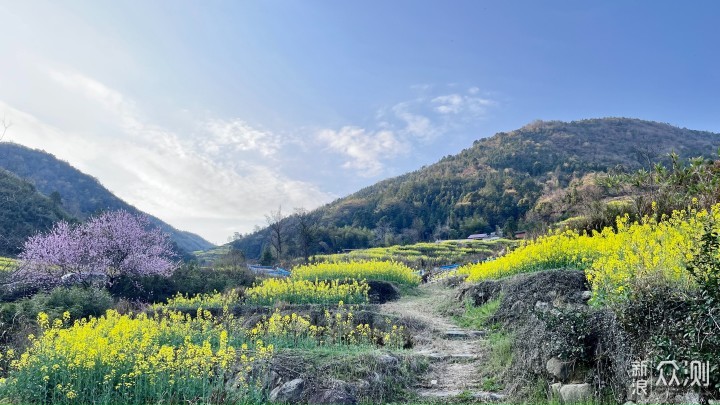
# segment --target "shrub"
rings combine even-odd
[[[16,322],[25,323],[30,323],[34,322],[39,312],[44,312],[53,318],[60,318],[66,311],[72,320],[79,319],[89,316],[100,316],[107,310],[113,307],[114,301],[108,292],[102,288],[74,286],[72,287],[58,287],[47,293],[41,293],[29,298],[11,303],[3,304],[2,309],[3,317],[8,316],[14,318]]]
[[[67,313],[71,321],[89,316],[98,316],[114,306],[113,299],[106,290],[92,287],[87,288],[76,286],[74,287],[59,287],[48,293],[41,293],[32,297],[0,305],[0,343],[10,343],[21,347],[26,345],[26,338],[29,333],[37,333],[36,317],[38,313],[43,312],[54,318],[58,318]]]
[[[633,345],[641,356],[655,365],[664,360],[675,360],[682,369],[680,373],[688,374],[686,362],[694,361],[709,362],[712,368],[710,372],[710,386],[700,393],[707,395],[710,391],[716,392],[720,386],[720,377],[717,371],[717,355],[720,351],[720,327],[717,322],[720,318],[720,303],[705,290],[687,291],[680,291],[672,285],[658,285],[658,283],[648,283],[636,286],[634,298],[616,306],[615,310],[624,329],[632,338]]]
[[[252,285],[255,279],[254,275],[246,268],[203,268],[194,263],[189,263],[183,265],[167,278],[159,276],[135,277],[122,277],[110,286],[109,290],[113,296],[130,300],[154,303],[160,303],[172,298],[178,294],[190,296],[201,294],[212,294],[216,292],[225,292],[240,287]]]

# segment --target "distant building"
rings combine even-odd
[[[517,239],[525,239],[527,234],[526,231],[518,231],[514,233],[514,237]]]
[[[475,234],[470,235],[465,239],[470,240],[485,240],[489,241],[496,240],[500,239],[502,235],[495,232],[491,232],[490,234],[485,233]]]

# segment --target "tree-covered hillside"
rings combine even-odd
[[[456,155],[443,157],[438,163],[404,175],[383,181],[310,212],[305,220],[315,225],[311,253],[334,252],[341,249],[400,243],[407,243],[438,238],[464,238],[473,233],[503,230],[507,233],[527,228],[526,216],[542,196],[565,187],[589,173],[616,170],[634,170],[664,161],[668,153],[675,151],[682,157],[714,155],[720,145],[720,134],[678,128],[667,124],[624,118],[606,118],[566,122],[534,122],[520,129],[475,141],[472,146]],[[233,242],[250,257],[259,257],[271,239],[269,229],[263,229]],[[284,220],[288,255],[301,255],[294,230],[300,218],[296,215]]]
[[[17,144],[4,142],[0,144],[0,167],[30,182],[41,192],[59,202],[66,211],[77,218],[85,219],[92,215],[103,211],[123,209],[133,213],[141,213],[137,209],[117,197],[108,190],[96,179],[79,171],[66,162],[59,160],[54,156],[43,151],[31,149]],[[172,239],[180,249],[189,252],[211,248],[213,245],[197,235],[191,233],[178,230],[159,219],[149,216],[151,223],[171,235]]]
[[[34,186],[5,170],[0,169],[0,256],[16,255],[20,250],[26,238],[40,231],[48,230],[56,222],[60,220],[70,220],[71,216],[63,210],[56,200],[51,199],[36,191]]]

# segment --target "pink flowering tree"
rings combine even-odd
[[[16,272],[15,280],[41,287],[50,288],[68,279],[83,281],[95,277],[111,283],[119,276],[170,275],[177,267],[169,237],[158,228],[152,228],[145,217],[132,214],[124,210],[102,213],[79,225],[72,225],[65,222],[58,222],[48,233],[35,235],[27,240],[19,257],[21,264]]]

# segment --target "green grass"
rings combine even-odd
[[[455,322],[460,326],[468,328],[477,329],[489,328],[493,329],[497,326],[489,323],[489,319],[496,313],[500,305],[502,296],[491,300],[480,306],[474,306],[471,302],[467,301],[465,303],[465,312],[461,315],[454,318]]]
[[[490,376],[491,377],[483,377],[481,385],[483,390],[488,391],[495,392],[500,391],[504,388],[502,384],[494,377]]]
[[[499,331],[497,331],[490,334],[488,337],[491,349],[489,365],[491,369],[499,371],[507,369],[512,362],[513,354],[513,337],[511,334]]]

